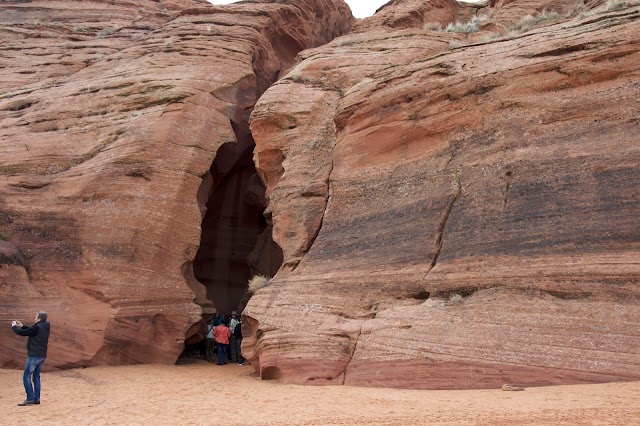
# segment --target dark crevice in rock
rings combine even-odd
[[[14,112],[23,110],[29,108],[33,105],[37,103],[38,101],[30,99],[25,99],[21,100],[18,100],[11,103],[5,107],[1,109],[0,110],[2,110]]]
[[[418,292],[411,294],[410,297],[417,300],[428,300],[430,296],[430,293],[426,291],[418,291]]]
[[[373,319],[377,316],[377,312],[369,312],[363,315],[350,315],[347,313],[340,311],[336,312],[334,312],[334,314],[340,317],[348,319]]]
[[[348,361],[347,361],[343,370],[337,377],[342,377],[342,383],[340,384],[346,384],[346,376],[348,367],[350,364],[355,354],[360,337],[362,334],[362,330],[365,321],[363,321],[363,322],[360,326],[360,328],[353,344],[353,348],[349,357]]]
[[[211,183],[202,226],[201,243],[193,264],[195,278],[206,287],[207,298],[213,302],[218,312],[229,313],[233,310],[237,310],[243,296],[246,291],[249,279],[254,275],[273,276],[282,263],[282,251],[271,238],[271,226],[264,214],[266,205],[265,188],[257,174],[253,159],[253,150],[255,146],[248,124],[248,119],[251,109],[247,109],[240,114],[242,120],[230,122],[238,141],[224,144],[219,148],[206,180]]]
[[[17,183],[10,183],[9,185],[13,187],[31,190],[39,189],[47,187],[51,184],[51,180],[37,180],[27,180],[21,181]]]
[[[572,46],[568,46],[547,51],[535,54],[529,55],[525,55],[522,57],[529,58],[535,58],[553,56],[561,56],[575,52],[598,49],[598,48],[602,47],[602,43],[586,43]]]
[[[481,290],[479,287],[462,287],[449,290],[436,291],[431,293],[431,296],[435,298],[441,298],[445,299],[449,298],[453,295],[456,294],[464,298],[468,297]],[[493,287],[487,287],[481,289],[486,290],[490,288],[495,288]]]
[[[456,203],[462,195],[462,186],[460,178],[459,171],[456,169],[454,173],[455,182],[457,187],[457,191],[449,203],[446,210],[443,218],[438,227],[438,236],[436,242],[437,249],[430,266],[427,274],[435,267],[442,251],[444,235],[447,224],[452,211]]]
[[[255,334],[255,338],[258,340],[262,338],[264,334],[264,331],[258,328]]]
[[[507,204],[508,202],[508,198],[511,184],[511,180],[512,172],[508,170],[505,174],[506,181],[504,194],[503,199],[503,214],[506,210]]]
[[[581,291],[566,291],[544,290],[539,290],[543,293],[545,293],[557,298],[565,300],[572,300],[585,299],[589,298],[593,296],[593,292]]]
[[[279,356],[281,351],[281,342],[279,338],[278,339],[278,346],[276,355],[274,363],[274,367],[277,368]]]
[[[262,380],[280,380],[283,376],[282,372],[280,368],[273,366],[269,366],[271,367],[267,367],[262,370],[260,376]]]

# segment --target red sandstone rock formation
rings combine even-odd
[[[52,323],[52,342],[47,366],[60,368],[82,365],[147,362],[174,362],[190,338],[197,338],[203,314],[212,314],[214,304],[226,311],[225,300],[211,300],[217,293],[238,293],[229,279],[221,284],[202,266],[194,273],[193,260],[215,258],[230,234],[244,234],[243,254],[253,252],[255,268],[277,269],[277,254],[269,238],[260,237],[267,254],[261,257],[249,240],[258,238],[254,218],[223,224],[215,233],[206,227],[201,245],[201,226],[207,205],[240,218],[264,204],[259,179],[251,177],[245,158],[251,158],[251,140],[246,121],[258,96],[288,68],[299,50],[320,45],[345,32],[354,20],[342,0],[279,2],[258,1],[219,8],[202,1],[34,1],[26,3],[2,2],[0,6],[0,240],[0,323],[15,319],[30,320],[37,309],[47,309]],[[21,366],[24,343],[3,326],[0,330],[0,367]],[[217,274],[235,274],[234,253],[216,264]],[[213,163],[215,155],[225,143],[227,163]],[[235,190],[242,193],[229,208],[230,199],[217,197]]]
[[[37,309],[48,309],[54,328],[49,367],[142,362],[174,362],[186,342],[198,340],[202,315],[231,308],[240,297],[249,273],[279,274],[252,298],[245,312],[245,352],[263,378],[294,382],[436,388],[488,387],[510,383],[532,385],[640,378],[638,350],[638,189],[638,49],[636,41],[640,6],[608,7],[602,2],[492,1],[486,6],[443,1],[394,0],[329,45],[312,49],[349,30],[353,21],[343,1],[249,2],[221,8],[198,1],[120,1],[0,3],[0,321],[29,320]],[[24,342],[0,327],[0,367],[19,367]],[[468,20],[480,16],[477,33],[435,31],[435,27]],[[558,14],[516,26],[526,15],[542,16],[544,11]],[[279,76],[284,78],[264,94],[253,112],[255,101]],[[249,160],[255,139],[253,156],[259,179]]]
[[[640,229],[638,219],[640,196],[640,124],[638,116],[640,50],[636,44],[640,10],[637,1],[620,8],[594,1],[575,9],[575,2],[528,2],[515,0],[479,10],[451,2],[419,2],[422,8],[413,15],[404,8],[410,1],[393,1],[370,20],[360,21],[353,32],[319,48],[303,52],[294,68],[263,95],[252,114],[251,127],[256,144],[255,161],[267,186],[275,240],[283,249],[284,265],[268,287],[259,291],[247,305],[244,350],[263,378],[295,383],[326,383],[424,388],[496,387],[506,383],[533,385],[639,379]],[[432,31],[426,23],[483,13],[490,17],[475,34]],[[527,15],[536,15],[546,9],[558,15],[517,29],[510,27]]]

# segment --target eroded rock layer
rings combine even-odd
[[[302,52],[295,67],[260,99],[252,115],[251,126],[256,143],[255,162],[267,186],[275,240],[283,248],[284,266],[268,286],[257,293],[246,308],[244,350],[263,378],[290,382],[437,388],[493,387],[508,383],[534,385],[640,379],[640,228],[637,215],[640,210],[640,122],[638,118],[640,48],[636,40],[640,21],[639,3],[493,1],[487,6],[462,5],[451,1],[416,2],[396,0],[327,46]],[[476,32],[442,31],[446,24],[476,15]]]
[[[201,223],[211,196],[226,193],[217,187],[233,166],[213,177],[211,169],[216,152],[224,143],[238,143],[237,128],[242,126],[258,97],[289,67],[298,51],[323,44],[350,28],[353,20],[347,6],[340,0],[281,2],[253,1],[226,7],[214,7],[203,1],[56,1],[0,2],[0,233],[0,322],[21,318],[26,323],[38,309],[48,310],[52,323],[52,340],[47,367],[56,368],[84,365],[147,362],[174,362],[184,347],[184,340],[198,334],[202,315],[213,312],[212,292],[195,279],[192,263],[200,245]],[[0,368],[21,365],[24,342],[4,327],[0,331]]]

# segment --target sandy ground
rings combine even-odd
[[[225,425],[412,425],[640,425],[640,382],[531,388],[520,392],[507,392],[498,390],[446,391],[418,391],[374,388],[293,386],[258,380],[251,367],[234,365],[216,366],[201,361],[191,365],[171,366],[153,365],[114,367],[102,367],[43,373],[42,405],[21,408],[15,405],[25,398],[20,371],[0,370],[0,425],[42,424],[47,425]]]

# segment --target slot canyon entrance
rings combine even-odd
[[[205,338],[209,328],[208,322],[214,315],[211,308],[212,303],[217,314],[222,314],[228,320],[232,311],[242,312],[250,297],[247,291],[250,278],[259,275],[272,278],[283,264],[283,251],[273,240],[271,217],[264,214],[267,204],[265,187],[257,172],[253,159],[255,144],[249,126],[249,116],[254,108],[247,108],[230,121],[237,141],[222,144],[218,149],[213,162],[198,192],[198,201],[201,209],[206,211],[202,220],[200,245],[190,269],[185,275],[187,282],[194,279],[206,288],[205,302],[198,296],[195,301],[201,300],[203,311],[202,319],[186,331],[184,351],[176,362],[180,363],[195,358],[204,358],[206,350]]]
[[[282,250],[272,239],[272,227],[269,219],[264,216],[266,205],[265,188],[256,170],[253,160],[254,141],[251,135],[248,123],[248,119],[251,109],[244,111],[244,119],[239,123],[231,122],[237,139],[237,143],[225,143],[218,150],[210,171],[212,182],[211,188],[206,206],[207,210],[203,220],[200,246],[194,261],[193,268],[195,278],[207,288],[207,299],[213,302],[217,312],[228,315],[235,310],[239,311],[244,308],[243,300],[250,278],[258,274],[271,277],[277,272],[282,263]]]

